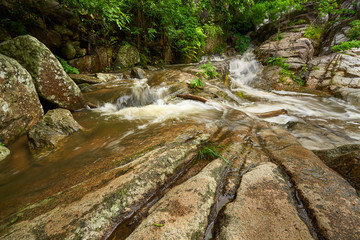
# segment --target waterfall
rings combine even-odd
[[[155,102],[164,97],[165,97],[168,92],[168,88],[165,86],[158,88],[151,89],[149,85],[147,83],[147,79],[142,79],[140,80],[135,80],[135,82],[132,88],[132,93],[129,95],[122,96],[117,99],[116,106],[117,110],[118,110],[129,107],[135,107],[144,106]]]

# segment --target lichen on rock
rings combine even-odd
[[[81,92],[79,88],[65,72],[57,59],[46,46],[33,37],[28,35],[17,37],[11,40],[6,41],[0,44],[0,53],[15,59],[31,74],[37,91],[40,96],[50,102],[60,107],[71,110],[75,110],[84,107],[84,104]],[[50,96],[55,96],[55,98],[51,100]]]
[[[2,93],[0,99],[0,141],[7,143],[13,141],[20,135],[24,133],[43,117],[43,111],[30,74],[18,62],[13,59],[0,54],[0,92]]]

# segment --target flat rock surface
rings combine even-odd
[[[327,239],[358,239],[360,232],[360,200],[354,188],[338,174],[329,168],[312,152],[302,147],[298,141],[290,134],[286,131],[276,127],[270,128],[263,127],[258,134],[262,140],[264,145],[276,162],[284,168],[291,178],[304,201],[315,220],[319,234]]]
[[[171,240],[184,239],[199,239],[203,237],[206,229],[208,216],[210,212],[211,207],[214,202],[215,193],[222,172],[226,163],[219,158],[210,163],[201,172],[184,183],[172,189],[158,202],[149,210],[149,215],[131,235],[127,238],[128,240],[153,239]]]
[[[231,203],[227,204],[224,214],[224,223],[221,227],[221,231],[220,235],[217,239],[227,240],[232,239],[246,239],[250,240],[255,239],[313,239],[305,223],[299,217],[294,202],[289,184],[284,178],[275,164],[267,162],[258,166],[244,175],[237,193],[237,198]]]

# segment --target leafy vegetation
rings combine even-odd
[[[349,25],[353,28],[349,29],[348,35],[351,40],[355,40],[360,38],[360,20],[356,20],[352,21]]]
[[[200,75],[204,77],[204,78],[210,80],[208,79],[213,79],[217,77],[218,75],[217,71],[216,73],[216,69],[211,63],[211,61],[210,60],[207,64],[203,64],[200,68],[202,71],[198,73]]]
[[[196,89],[198,89],[204,87],[204,84],[201,78],[200,77],[196,79],[195,79],[190,82],[190,87]]]
[[[353,41],[343,42],[341,44],[333,46],[332,49],[334,51],[339,52],[348,50],[354,48],[359,48],[360,46],[360,41],[358,40],[351,40]]]
[[[209,160],[213,160],[217,158],[219,158],[223,160],[225,162],[229,164],[232,164],[224,157],[223,157],[217,148],[218,148],[217,146],[208,144],[208,145],[203,146],[203,148],[198,152],[198,156],[196,156],[200,159]]]
[[[360,20],[355,20],[351,22],[350,23],[351,28],[349,29],[348,36],[350,39],[350,41],[344,42],[341,43],[332,47],[332,50],[338,52],[345,51],[354,48],[359,48],[360,46],[360,40],[359,42],[360,34]]]
[[[286,63],[287,59],[282,57],[269,57],[269,59],[265,62],[270,65],[274,65],[279,66],[284,69],[287,70],[289,69],[290,65]]]
[[[314,40],[316,42],[318,42],[319,41],[324,30],[324,28],[320,26],[308,26],[305,30],[304,38],[305,37]]]
[[[60,62],[62,66],[66,73],[71,74],[79,74],[79,70],[76,68],[69,65],[66,60],[63,59],[58,56],[55,57],[60,61]]]
[[[224,0],[220,1],[206,0],[195,1],[191,0],[101,0],[97,1],[83,0],[57,0],[61,5],[75,14],[81,41],[87,41],[88,53],[94,45],[116,46],[125,41],[137,46],[141,53],[141,58],[144,64],[158,62],[165,59],[170,49],[173,56],[174,61],[197,61],[203,50],[207,40],[221,36],[234,46],[240,52],[246,51],[250,42],[250,38],[246,36],[248,32],[253,30],[265,21],[277,24],[279,30],[275,40],[281,40],[283,36],[280,31],[280,19],[284,16],[288,16],[291,11],[302,9],[304,4],[311,0]],[[33,9],[44,9],[46,1],[39,0],[29,1],[20,0],[12,2],[12,19],[4,18],[1,23],[19,34],[25,33],[27,24],[30,20],[34,22],[40,22],[51,27],[54,23],[47,15]],[[320,14],[338,15],[342,17],[353,16],[353,11],[339,8],[340,0],[312,0]],[[314,27],[308,29],[306,34],[313,39],[319,39],[320,29]],[[359,24],[354,22],[353,30],[349,32],[354,39],[359,36]],[[301,19],[295,22],[289,24],[301,24],[307,21]],[[81,45],[85,48],[86,42]]]
[[[235,48],[241,53],[243,53],[248,49],[250,42],[251,39],[247,36],[245,36],[241,34],[239,34],[239,33],[235,35],[237,39],[236,38],[236,43]]]
[[[296,75],[295,72],[290,70],[290,65],[286,63],[287,59],[282,57],[270,57],[266,62],[267,64],[272,65],[278,66],[282,68],[282,69],[279,74],[280,74],[280,82],[285,82],[285,78],[287,77],[291,79],[300,86],[302,87],[306,85],[306,81],[303,77],[299,76]],[[300,73],[300,74],[304,74],[307,70],[305,65],[302,69]]]

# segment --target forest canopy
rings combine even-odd
[[[248,41],[243,36],[264,22],[275,22],[291,11],[300,10],[307,4],[314,4],[315,8],[322,15],[338,13],[343,10],[338,7],[344,1],[340,0],[311,1],[305,0],[223,0],[219,1],[209,0],[100,0],[96,1],[88,0],[57,0],[60,5],[78,15],[83,26],[82,31],[94,35],[97,40],[97,44],[109,45],[114,44],[130,44],[136,46],[144,55],[164,55],[167,49],[171,48],[176,53],[185,57],[195,59],[200,55],[207,39],[218,37],[229,40],[231,36],[237,35],[238,50],[244,49],[242,45]],[[17,9],[18,15],[23,18],[23,12],[29,11],[29,6],[43,5],[46,0],[25,0],[23,1],[6,1],[20,4]],[[31,2],[30,5],[23,4],[23,2]]]

